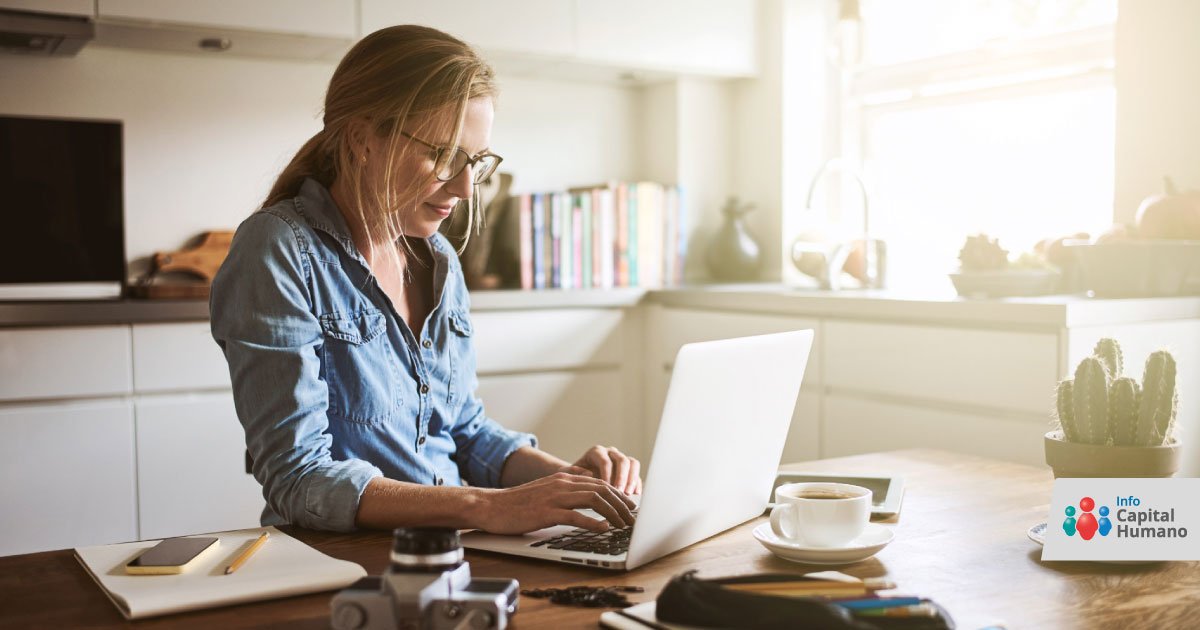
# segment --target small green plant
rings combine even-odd
[[[1122,376],[1123,356],[1118,341],[1106,337],[1098,342],[1093,355],[1081,360],[1072,378],[1061,381],[1057,387],[1057,415],[1065,439],[1072,442],[1103,445],[1130,446],[1161,446],[1173,431],[1178,405],[1175,359],[1167,350],[1153,352],[1147,359],[1142,383],[1131,377]]]

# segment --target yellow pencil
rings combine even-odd
[[[226,568],[225,573],[227,575],[232,573],[238,569],[247,560],[265,543],[269,536],[269,532],[264,531],[257,539]]]

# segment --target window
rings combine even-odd
[[[1116,0],[841,0],[842,18],[853,17],[855,5],[861,10],[859,20],[840,20],[835,58],[843,69],[841,144],[843,155],[861,163],[872,192],[869,232],[889,243],[889,286],[900,288],[946,287],[946,273],[957,267],[957,251],[967,235],[983,232],[997,238],[1012,255],[1030,250],[1039,239],[1084,231],[1096,234],[1111,225],[1115,134],[1115,96],[1112,74]]]

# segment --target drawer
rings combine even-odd
[[[539,438],[539,448],[569,461],[574,461],[593,445],[615,446],[623,452],[637,456],[639,445],[634,427],[626,427],[622,411],[621,372],[614,370],[493,376],[481,378],[477,392],[484,404],[487,415],[509,429],[533,433]]]
[[[12,329],[0,329],[0,400],[13,400],[100,396],[129,394],[132,386],[132,375],[129,326],[97,326]]]
[[[890,324],[826,321],[824,331],[824,374],[826,387],[916,399],[927,399],[1026,412],[1047,416],[1053,408],[1053,397],[1058,377],[1058,336],[1052,334]]]
[[[252,475],[245,472],[245,437],[236,414],[231,393],[212,392],[201,394],[142,396],[135,403],[140,538],[150,539],[253,527],[257,526],[264,503],[261,487]]]
[[[617,366],[623,362],[622,337],[624,311],[616,309],[554,309],[533,311],[493,311],[472,313],[472,321],[477,359],[477,371],[481,374],[501,372],[553,370],[589,366]]]
[[[229,389],[231,385],[227,364],[223,353],[211,336],[209,322],[194,323],[140,324],[132,326],[134,389],[139,393],[176,390]]]
[[[819,385],[822,380],[819,359],[823,342],[818,320],[779,316],[663,308],[657,328],[659,338],[647,340],[663,359],[659,367],[672,366],[679,349],[686,343],[715,340],[809,329],[815,330],[814,343],[805,372],[803,387],[807,389]]]
[[[131,403],[121,400],[0,405],[0,429],[5,437],[0,443],[0,556],[137,540],[134,446],[134,423]]]
[[[865,453],[914,448],[930,448],[986,457],[1040,467],[1044,465],[1043,438],[1049,423],[1042,417],[1032,415],[1027,417],[991,416],[843,396],[826,395],[822,423],[822,457],[826,458]]]

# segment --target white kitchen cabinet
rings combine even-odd
[[[1058,334],[902,324],[829,320],[824,324],[824,382],[832,391],[870,393],[914,400],[938,401],[1044,415],[1052,409],[1052,391],[1058,375],[1059,341]]]
[[[209,322],[187,322],[183,323],[138,324],[132,325],[132,341],[134,388],[139,393],[215,389],[230,389],[231,385],[227,362],[220,348],[211,337]]]
[[[1049,420],[1046,414],[1013,415],[985,413],[869,399],[846,395],[828,394],[824,397],[821,427],[821,457],[835,457],[863,453],[912,448],[932,448],[982,456],[1037,466],[1043,465],[1043,436],[1049,429]]]
[[[753,76],[757,70],[757,2],[720,0],[656,0],[652,2],[633,0],[577,0],[578,54],[581,59],[627,66],[721,76]]]
[[[810,329],[815,331],[813,345],[805,371],[802,387],[809,389],[815,388],[821,384],[821,375],[819,365],[820,349],[823,342],[819,321],[815,319],[761,314],[662,308],[659,314],[658,334],[647,342],[654,345],[662,360],[660,366],[672,366],[679,349],[687,343]]]
[[[243,430],[237,418],[231,393],[218,393],[139,397],[135,404],[140,534],[143,540],[257,526],[264,503],[260,485],[245,469],[245,444]]]
[[[636,429],[636,423],[622,413],[622,391],[621,373],[617,370],[592,371],[543,373],[482,377],[477,392],[484,404],[488,415],[509,429],[533,433],[538,436],[540,448],[572,462],[593,445],[614,446],[635,456],[630,436]]]
[[[354,0],[209,0],[198,2],[194,0],[97,0],[98,17],[102,20],[125,20],[204,27],[208,28],[271,32],[334,38],[355,38],[357,30]]]
[[[130,331],[128,326],[89,326],[81,327],[0,329],[0,401],[87,397],[129,394],[132,388],[131,373]]]
[[[488,414],[508,428],[536,433],[543,448],[563,458],[576,458],[587,448],[596,444],[614,446],[635,457],[644,458],[640,419],[643,385],[641,376],[642,322],[636,308],[553,308],[522,310],[485,310],[471,313],[479,379],[478,393]]]
[[[504,2],[485,0],[441,0],[434,2],[415,0],[361,0],[361,31],[364,36],[385,27],[404,24],[419,24],[445,31],[487,53],[517,53],[561,57],[575,55],[575,8],[570,0],[508,0]]]
[[[355,0],[258,0],[251,2],[236,0],[208,0],[201,2],[186,0],[98,0],[95,45],[146,49],[182,53],[262,57],[307,61],[338,61],[353,44],[359,33]],[[201,48],[200,43],[206,40],[223,41],[225,48],[211,49]]]
[[[757,73],[757,2],[720,0],[658,0],[649,3],[632,0],[509,0],[501,3],[482,0],[445,0],[435,3],[412,0],[362,0],[361,31],[364,35],[384,27],[399,24],[422,24],[443,30],[479,48],[487,57],[509,62],[524,59],[562,64],[555,71],[573,67],[577,76],[593,76],[595,66],[625,69],[728,77],[747,77]]]
[[[814,391],[806,391],[802,388],[798,395],[788,434],[785,440],[780,464],[812,460],[820,457],[820,445],[821,395]],[[672,370],[664,369],[659,371],[657,378],[646,378],[647,396],[651,398],[646,405],[646,413],[641,424],[646,455],[643,459],[649,462],[665,402]],[[731,424],[730,430],[736,430],[736,425]]]
[[[624,362],[623,311],[619,309],[563,309],[475,312],[471,316],[477,359],[477,373],[482,374],[528,371],[547,371],[585,367],[616,367]]]
[[[643,414],[643,438],[649,451],[653,447],[666,398],[675,357],[683,344],[806,329],[814,329],[814,345],[810,353],[788,436],[785,443],[782,461],[786,463],[817,458],[819,451],[820,384],[821,323],[814,319],[785,316],[684,309],[649,306],[646,340],[645,378],[645,402]]]
[[[0,0],[0,9],[9,9],[21,11],[85,17],[90,18],[95,16],[94,0]]]
[[[5,437],[0,442],[0,555],[22,554],[61,548],[136,540],[138,536],[132,404],[122,399],[21,405],[11,404],[0,407],[0,429]]]

